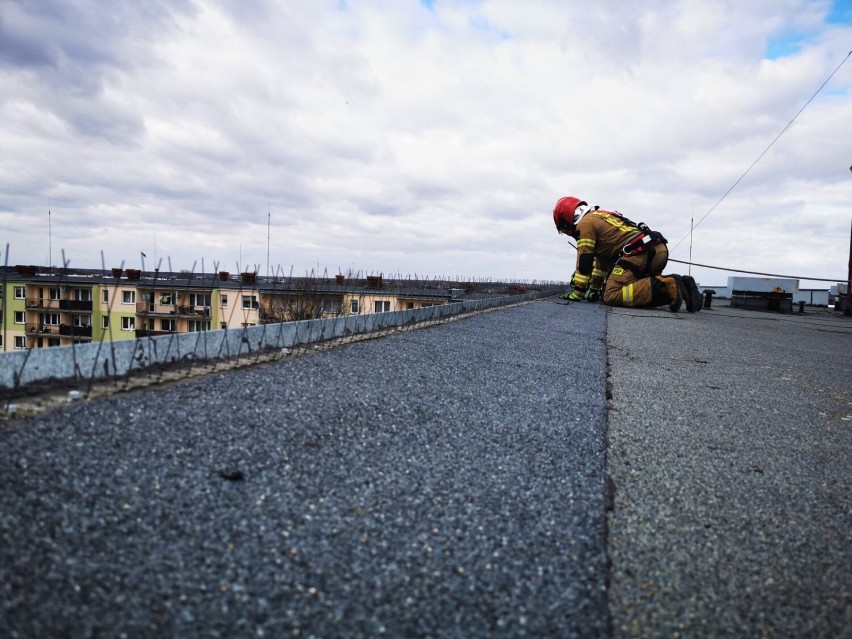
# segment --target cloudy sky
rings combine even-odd
[[[568,280],[576,252],[553,228],[552,209],[559,196],[575,195],[664,232],[675,259],[695,262],[735,269],[846,280],[852,213],[852,2],[846,0],[382,0],[141,0],[0,0],[0,263],[61,265],[62,251],[72,267],[139,266],[144,251],[146,268],[207,270],[342,271],[444,277]],[[731,273],[692,267],[702,284],[724,284]],[[728,191],[802,109],[798,117],[726,197]],[[687,265],[670,264],[671,272],[687,272]]]

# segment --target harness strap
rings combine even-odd
[[[615,261],[623,257],[641,254],[650,249],[651,247],[667,243],[666,239],[661,233],[652,230],[645,224],[640,222],[637,226],[640,231],[628,240],[628,241],[615,256]]]
[[[629,255],[620,256],[614,264],[632,272],[637,279],[641,279],[647,277],[650,273],[650,269],[652,261],[655,256],[656,252],[655,246],[661,242],[654,244],[649,244],[644,246],[642,250]],[[624,257],[629,257],[637,254],[646,254],[646,257],[644,266],[640,266],[626,260]]]

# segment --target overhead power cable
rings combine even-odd
[[[806,276],[786,275],[760,272],[702,264],[684,260],[680,260],[669,257],[668,261],[682,264],[711,269],[769,277],[777,277],[782,278],[815,281],[832,282],[837,283],[845,281],[843,278],[823,278]],[[569,244],[576,249],[574,243],[568,240]]]
[[[668,261],[705,268],[733,272],[764,276],[769,277],[774,277],[791,279],[832,282],[837,283],[845,280],[840,279],[821,278],[808,276],[785,275],[752,271],[723,267],[709,265],[675,259],[670,257]]]
[[[672,251],[678,247],[704,220],[733,190],[746,176],[789,128],[803,111],[810,104],[847,60],[852,56],[851,50],[844,59],[838,65],[810,98],[749,167],[719,199],[698,221],[686,235],[671,248]]]

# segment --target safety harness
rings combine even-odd
[[[631,238],[613,258],[614,264],[631,271],[638,278],[646,277],[650,272],[651,263],[656,253],[656,246],[667,243],[666,239],[661,233],[652,230],[644,223],[633,224],[639,229],[638,233]],[[622,258],[631,257],[646,254],[645,266],[639,266]]]

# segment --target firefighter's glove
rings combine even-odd
[[[599,289],[590,288],[586,295],[586,299],[590,302],[598,302],[601,297],[601,290]]]
[[[568,295],[567,299],[573,301],[581,301],[585,299],[582,295],[577,294],[576,292],[573,292]]]

